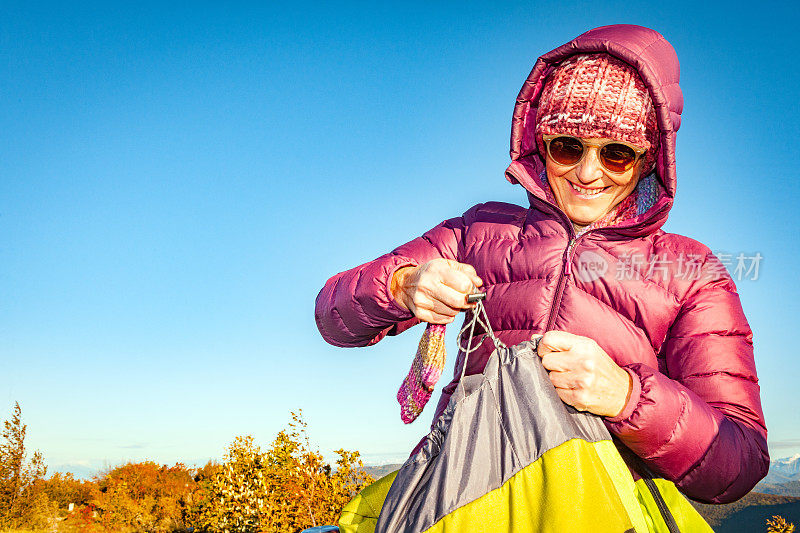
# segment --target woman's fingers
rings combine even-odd
[[[566,372],[572,369],[573,365],[571,354],[568,352],[549,352],[541,356],[542,363],[545,368],[546,369],[551,372]]]
[[[557,388],[577,390],[585,390],[590,389],[593,387],[596,376],[589,374],[585,374],[568,371],[551,371],[549,375],[551,383]]]
[[[568,372],[562,371],[550,371],[549,376],[551,383],[557,388],[570,389],[575,387],[571,387],[571,380]]]
[[[458,311],[475,306],[473,304],[468,304],[466,301],[466,295],[470,293],[457,290],[443,283],[439,283],[433,292],[432,297],[436,300],[449,307]]]
[[[425,322],[440,324],[447,324],[453,321],[460,310],[451,308],[443,303],[423,295],[416,295],[415,300],[413,312],[416,317]]]
[[[438,295],[430,295],[420,292],[415,295],[414,302],[417,308],[424,309],[437,314],[455,317],[460,311],[460,309],[449,305],[440,299]]]
[[[473,266],[465,263],[460,263],[453,261],[451,263],[453,268],[450,272],[451,274],[456,273],[462,274],[467,277],[471,285],[465,289],[471,292],[472,288],[483,286],[483,281],[477,274]],[[459,287],[453,286],[454,288],[459,289]]]
[[[474,307],[475,303],[467,303],[466,296],[474,291],[476,287],[482,286],[483,282],[477,274],[473,266],[448,259],[439,258],[427,262],[406,273],[400,272],[397,282],[393,284],[392,294],[398,293],[401,299],[418,319],[433,323],[450,323],[460,311]]]
[[[476,288],[482,285],[482,280],[476,275],[468,272],[461,268],[452,268],[441,272],[441,276],[440,280],[442,284],[454,292],[443,291],[443,295],[450,297],[458,294],[458,306],[463,309],[473,306],[467,305],[466,296],[476,291]],[[461,265],[468,268],[474,272],[470,265]],[[450,305],[457,303],[450,298]]]
[[[631,378],[593,339],[561,331],[552,330],[545,333],[539,342],[538,351],[543,365],[549,372],[549,377],[559,396],[565,402],[580,410],[588,411],[601,416],[615,416],[623,409],[631,389]]]
[[[556,391],[560,399],[565,403],[572,406],[579,411],[587,411],[592,412],[591,408],[583,401],[581,392],[575,389],[560,388],[556,388]]]
[[[456,316],[443,315],[425,310],[419,310],[419,312],[414,314],[422,321],[433,324],[449,324],[453,322]]]
[[[476,287],[483,283],[471,265],[460,263],[450,260],[433,260],[421,275],[419,286],[421,290],[433,298],[441,301],[451,307],[461,309],[472,307],[466,303],[466,296],[474,291]]]

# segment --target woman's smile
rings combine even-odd
[[[604,192],[608,190],[611,186],[589,188],[580,186],[568,180],[566,180],[577,197],[585,199],[593,199],[598,197]]]
[[[608,173],[598,159],[597,149],[591,146],[580,162],[574,165],[563,165],[556,162],[548,154],[545,159],[548,181],[559,206],[572,221],[581,225],[588,225],[604,216],[635,189],[641,168],[641,161],[623,173]],[[609,140],[604,138],[589,138],[588,141],[601,142]]]

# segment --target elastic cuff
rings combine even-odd
[[[408,266],[415,267],[419,265],[413,260],[409,259],[405,259],[396,265],[388,270],[388,277],[384,286],[385,296],[386,299],[396,312],[398,311],[405,314],[410,318],[414,316],[412,312],[399,304],[395,299],[391,291],[391,283],[395,272],[401,268],[408,267]]]
[[[620,413],[614,417],[606,417],[605,420],[609,423],[617,423],[627,419],[632,415],[639,403],[641,396],[642,387],[639,375],[635,371],[628,367],[621,367],[631,376],[631,386],[630,397]]]

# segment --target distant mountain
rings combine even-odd
[[[754,490],[761,493],[778,495],[795,496],[800,497],[800,453],[791,457],[783,458],[771,461],[769,471],[766,477],[760,482],[756,486]]]
[[[761,482],[758,484],[754,490],[766,494],[800,497],[800,481],[791,481],[784,483],[772,484]]]
[[[378,479],[396,470],[399,470],[402,464],[388,464],[384,465],[366,465],[362,468],[366,473],[370,475],[377,480]]]
[[[797,454],[791,457],[774,460],[770,462],[770,474],[778,475],[791,481],[796,481],[800,480],[800,454]]]
[[[791,457],[783,458],[771,461],[768,475],[756,485],[753,491],[740,500],[731,504],[717,505],[693,504],[714,529],[718,533],[738,533],[766,531],[766,519],[778,514],[800,527],[800,453]]]
[[[778,514],[796,525],[800,525],[800,498],[765,494],[751,492],[738,501],[730,504],[713,505],[691,502],[694,506],[713,528],[716,533],[748,533],[766,531],[766,520]]]
[[[85,465],[77,464],[60,464],[58,465],[49,466],[47,471],[48,476],[54,473],[59,472],[64,474],[71,473],[75,479],[84,480],[89,480],[99,473],[99,470]]]

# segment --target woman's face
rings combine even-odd
[[[587,225],[602,217],[632,192],[637,184],[642,164],[642,158],[629,170],[621,174],[609,172],[602,166],[598,158],[598,147],[588,146],[582,160],[577,165],[565,166],[553,161],[548,154],[546,158],[546,170],[549,183],[560,207],[572,221],[580,225]],[[600,138],[586,138],[593,143],[601,143],[612,139]]]

